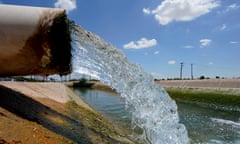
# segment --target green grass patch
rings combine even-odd
[[[228,106],[237,107],[239,108],[240,106],[240,95],[239,93],[235,93],[219,90],[213,90],[195,89],[189,89],[183,88],[185,89],[177,88],[166,88],[167,93],[168,91],[169,96],[173,98],[174,99],[179,99],[184,100],[201,103],[206,103],[218,105]]]

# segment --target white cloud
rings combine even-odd
[[[157,8],[151,11],[151,13],[151,14],[155,15],[155,19],[162,25],[166,25],[173,21],[190,21],[196,19],[196,18],[208,13],[214,8],[218,7],[221,4],[217,1],[219,0],[164,0]],[[145,9],[144,13],[148,12],[149,14],[150,10],[146,9]]]
[[[189,49],[194,48],[195,47],[191,45],[187,45],[183,47]]]
[[[147,48],[157,45],[157,41],[158,40],[154,39],[149,40],[145,38],[142,38],[136,42],[132,41],[128,43],[123,46],[125,49],[138,49]]]
[[[76,1],[77,0],[58,0],[58,1],[54,3],[54,6],[57,8],[62,8],[66,10],[67,12],[67,13],[77,8]]]
[[[171,65],[176,64],[176,61],[174,60],[169,60],[168,63],[169,64]]]
[[[156,55],[160,53],[159,51],[155,51],[154,54]]]
[[[210,45],[212,41],[213,40],[207,39],[201,39],[200,41],[201,47],[205,47]]]
[[[146,8],[143,8],[143,13],[148,14],[152,13],[151,12],[150,9]]]
[[[235,3],[230,5],[229,4],[228,9],[236,9],[240,7]]]
[[[225,25],[224,23],[220,28],[221,31],[225,30],[227,27],[226,23]]]
[[[213,62],[209,62],[208,65],[213,65],[214,63]]]
[[[237,10],[240,6],[235,3],[228,5],[225,9],[217,13],[219,13],[220,14],[229,12],[233,10]]]
[[[240,6],[235,3],[234,3],[230,5],[226,8],[225,12],[228,12],[229,11],[238,9]]]
[[[240,42],[235,41],[231,41],[228,43],[233,44],[238,44]]]

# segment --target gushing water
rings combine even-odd
[[[155,84],[152,76],[144,72],[141,66],[130,63],[124,55],[113,46],[92,33],[85,30],[79,26],[72,24],[71,27],[73,43],[73,67],[74,71],[91,76],[95,78],[117,90],[118,93],[125,99],[126,107],[131,113],[133,127],[141,128],[143,131],[142,137],[145,142],[152,144],[184,144],[189,143],[187,131],[184,125],[179,123],[179,118],[176,104],[160,86]]]

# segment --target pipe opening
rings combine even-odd
[[[69,25],[70,22],[67,17],[65,10],[61,9],[40,8],[20,6],[0,5],[7,14],[8,10],[11,16],[0,15],[3,19],[0,23],[0,38],[0,42],[6,39],[8,40],[4,45],[0,46],[0,50],[5,51],[1,54],[0,52],[0,76],[12,76],[35,75],[47,75],[56,74],[65,75],[71,73],[72,69],[71,60],[71,39]],[[18,14],[21,9],[26,9],[30,13],[37,16],[26,17],[29,19],[22,22],[15,20]],[[26,18],[23,13],[18,16]],[[20,30],[23,26],[27,30]],[[14,9],[20,9],[19,11],[14,11]],[[5,27],[6,28],[1,28],[1,25]],[[9,21],[11,22],[9,25]]]

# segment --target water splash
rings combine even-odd
[[[154,144],[159,144],[163,143],[168,144],[182,144],[189,143],[188,135],[185,126],[179,123],[179,118],[176,104],[160,86],[155,84],[152,76],[144,72],[141,66],[130,63],[124,55],[117,49],[94,34],[83,29],[82,27],[72,24],[71,28],[73,43],[73,67],[74,71],[91,76],[116,89],[125,100],[126,106],[131,114],[133,127],[141,128],[143,131],[142,137],[147,143]]]

